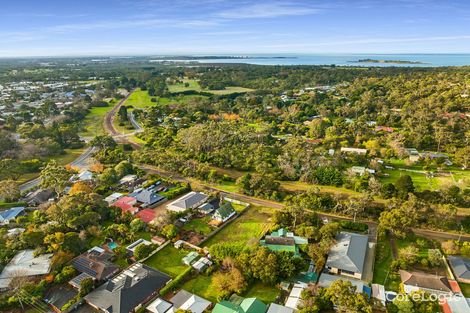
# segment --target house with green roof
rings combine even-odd
[[[222,223],[226,221],[236,214],[235,210],[230,202],[226,202],[226,203],[222,205],[217,209],[215,211],[212,217],[216,220],[222,222]]]
[[[308,244],[308,239],[302,237],[296,236],[291,232],[286,231],[284,228],[282,228],[273,232],[269,235],[266,235],[264,239],[260,240],[260,245],[268,248],[273,251],[283,251],[292,252],[296,256],[300,256],[299,245]]]
[[[267,309],[267,305],[266,305],[261,301],[256,298],[241,298],[237,297],[230,301],[222,301],[215,306],[212,312],[215,313],[266,313]],[[240,299],[242,301],[237,301],[236,299]]]

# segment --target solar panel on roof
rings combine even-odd
[[[84,272],[94,277],[98,276],[97,275],[97,273],[94,269],[90,268],[90,263],[92,263],[88,260],[80,258],[76,259],[73,262],[74,267],[80,272]]]

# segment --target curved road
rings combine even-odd
[[[89,147],[88,149],[68,165],[82,169],[88,168],[86,167],[88,166],[87,162],[90,157],[97,149],[96,147]],[[41,181],[39,177],[37,178],[29,181],[19,186],[20,191],[23,192],[33,188],[39,185]]]
[[[128,134],[123,134],[118,131],[114,126],[113,121],[116,113],[123,104],[130,96],[134,92],[135,88],[129,92],[127,96],[122,99],[112,110],[108,111],[105,116],[104,123],[104,128],[109,135],[110,135],[118,142],[126,144],[130,144],[132,146],[136,149],[142,148],[142,145],[138,143],[132,141],[127,138]],[[134,123],[135,122],[140,129],[140,125],[134,120],[132,113],[130,119],[134,127],[138,130]]]

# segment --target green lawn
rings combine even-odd
[[[206,92],[218,95],[223,95],[235,93],[242,93],[254,91],[254,89],[247,88],[241,87],[229,86],[222,90],[212,90],[202,89],[198,81],[191,79],[183,79],[183,83],[168,85],[169,92],[175,93],[189,91]],[[186,82],[189,86],[184,86]]]
[[[93,137],[97,135],[101,135],[105,134],[104,125],[104,118],[107,113],[112,109],[118,100],[113,100],[109,102],[109,107],[94,107],[90,109],[90,111],[82,122],[83,130],[79,134],[83,137]]]
[[[270,221],[273,211],[274,210],[269,208],[256,206],[252,206],[242,215],[203,244],[208,247],[216,243],[224,242],[241,243],[249,244],[257,242],[269,229],[273,225]]]
[[[145,260],[145,264],[166,273],[174,278],[188,267],[182,263],[182,258],[190,252],[183,250],[179,250],[173,247],[173,245],[169,244],[146,261]]]
[[[213,187],[220,189],[224,191],[231,192],[239,192],[239,188],[234,181],[223,181],[223,182],[215,184],[213,184]]]
[[[207,92],[217,95],[225,95],[235,93],[244,93],[254,91],[254,89],[247,88],[241,87],[235,87],[229,86],[222,90],[204,90]]]
[[[152,102],[151,99],[154,98],[159,98],[157,97],[151,97],[146,90],[144,91],[138,88],[130,95],[124,103],[125,106],[132,106],[133,108],[137,108],[142,109],[150,106],[154,106],[157,105],[157,102]]]
[[[247,291],[242,295],[247,298],[251,297],[255,297],[257,298],[266,304],[268,304],[274,302],[279,294],[280,294],[280,290],[275,286],[270,285],[268,286],[261,282],[257,282],[248,287]]]
[[[386,282],[390,268],[391,263],[393,259],[390,243],[387,237],[384,236],[379,239],[376,249],[376,255],[374,268],[373,281],[374,283],[383,284]]]
[[[183,284],[182,289],[186,290],[210,301],[215,303],[219,302],[218,297],[218,293],[214,284],[213,285],[212,276],[208,276],[200,274],[196,277],[188,281]]]
[[[183,284],[182,289],[186,290],[190,292],[198,295],[210,301],[215,303],[219,302],[217,289],[212,280],[212,276],[198,275],[198,276],[190,280]],[[242,297],[255,297],[267,304],[275,301],[280,292],[280,290],[275,286],[270,286],[266,285],[261,282],[256,282],[249,286],[247,290],[243,293]]]
[[[282,188],[290,192],[294,191],[304,191],[308,190],[312,188],[319,188],[321,192],[329,193],[334,194],[344,194],[350,196],[360,196],[361,193],[343,187],[327,186],[313,184],[299,181],[279,181]]]
[[[231,201],[231,204],[235,210],[235,211],[240,212],[244,210],[246,206],[241,204],[233,203]]]
[[[447,173],[451,172],[453,176],[437,176],[430,178],[427,177],[425,173],[421,173],[399,170],[400,168],[424,172],[422,166],[416,164],[410,165],[406,165],[404,160],[396,159],[391,159],[386,162],[396,168],[394,169],[387,169],[383,171],[390,176],[381,178],[382,183],[395,183],[398,178],[402,175],[409,175],[412,179],[416,189],[420,191],[427,189],[430,190],[436,190],[447,186],[456,185],[460,187],[464,187],[468,185],[470,181],[470,170],[463,170],[455,166],[445,167],[442,171]],[[435,172],[437,170],[430,170]]]
[[[191,230],[201,234],[206,235],[212,232],[213,228],[209,225],[208,224],[211,218],[210,216],[206,216],[206,217],[194,219],[184,225],[182,229],[187,231]]]
[[[179,92],[189,91],[192,90],[197,91],[201,91],[201,88],[198,82],[198,81],[190,79],[183,79],[183,82],[181,83],[169,85],[168,86],[169,91],[174,93]],[[186,88],[185,83],[187,83],[189,84]]]

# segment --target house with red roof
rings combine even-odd
[[[152,209],[144,209],[136,214],[136,216],[146,223],[148,223],[152,222],[155,218],[156,215],[154,210]]]
[[[133,197],[125,196],[116,201],[111,205],[121,209],[123,213],[125,212],[129,212],[132,214],[136,214],[139,210],[140,209],[136,206],[137,202],[137,199]]]

